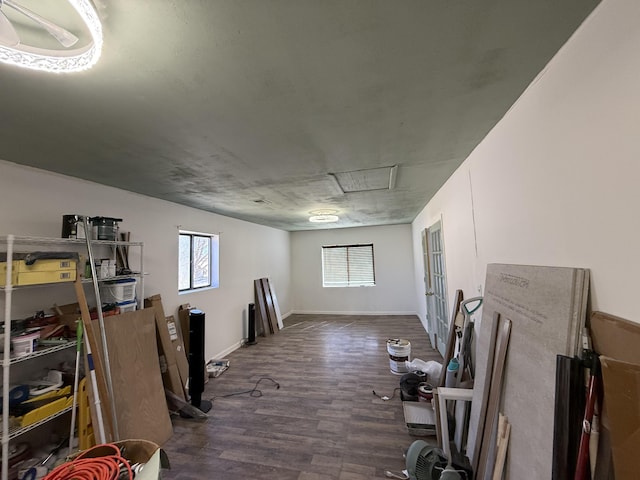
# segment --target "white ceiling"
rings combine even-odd
[[[92,70],[74,74],[47,74],[0,64],[0,158],[291,231],[318,228],[410,223],[444,182],[503,115],[600,0],[95,0],[104,28],[103,56]],[[335,180],[341,177],[365,183],[397,164],[396,187],[343,193]],[[308,223],[309,211],[334,208],[341,219],[336,225]],[[14,0],[44,14],[59,0]],[[347,172],[365,170],[364,181]]]

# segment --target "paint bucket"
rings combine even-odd
[[[404,339],[387,339],[387,350],[389,355],[390,371],[394,374],[401,375],[408,372],[408,369],[405,362],[409,361],[411,349],[411,345],[409,341]]]
[[[15,357],[21,357],[33,353],[38,344],[38,341],[40,337],[40,332],[38,331],[33,333],[17,336],[12,338],[11,341],[14,354]]]

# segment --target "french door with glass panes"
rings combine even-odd
[[[445,261],[442,234],[442,223],[439,221],[423,231],[423,248],[425,289],[428,323],[431,340],[441,354],[445,355],[446,343],[449,332]]]

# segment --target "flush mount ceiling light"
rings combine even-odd
[[[333,223],[338,221],[339,217],[336,215],[316,215],[309,217],[309,221],[313,223]]]
[[[308,212],[313,216],[309,217],[309,221],[313,223],[332,223],[336,222],[340,219],[336,214],[338,210],[332,209],[317,209]]]
[[[103,40],[102,33],[102,28],[98,15],[89,0],[67,0],[77,13],[90,35],[90,39],[79,48],[68,49],[78,41],[77,37],[67,30],[17,3],[13,0],[0,0],[0,62],[6,63],[29,69],[58,73],[82,71],[91,67],[96,63],[101,53]],[[29,19],[56,39],[63,48],[57,49],[49,48],[23,43],[7,13],[8,7]]]
[[[312,215],[332,215],[337,213],[337,210],[333,209],[316,209],[318,210],[313,210],[309,212]]]

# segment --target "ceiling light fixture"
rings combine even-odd
[[[316,223],[333,223],[338,221],[339,217],[336,215],[316,215],[309,217],[309,222]]]
[[[332,215],[337,213],[337,210],[333,209],[316,209],[318,210],[313,210],[309,212],[312,215]]]
[[[6,63],[25,68],[56,73],[76,72],[88,69],[95,65],[101,54],[103,41],[102,26],[96,11],[89,0],[68,0],[71,5],[77,12],[89,31],[92,40],[82,47],[71,50],[62,50],[46,49],[22,44],[18,42],[11,45],[0,44],[0,62]],[[0,0],[0,7],[3,3],[11,6],[33,20],[58,39],[54,32],[65,32],[71,34],[65,30],[37,15],[12,1]],[[10,22],[6,21],[0,25],[3,29],[13,28]],[[13,32],[9,32],[8,36],[13,37]],[[1,11],[0,16],[4,17]]]

